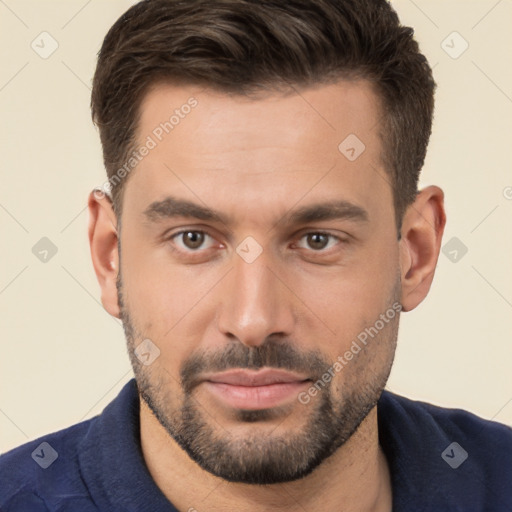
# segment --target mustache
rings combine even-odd
[[[181,384],[185,393],[189,393],[202,381],[201,374],[213,372],[221,372],[233,369],[240,369],[257,370],[267,367],[301,373],[306,375],[315,382],[332,366],[324,359],[319,351],[300,352],[290,343],[284,343],[280,340],[269,338],[261,345],[254,347],[248,347],[239,342],[233,342],[221,351],[206,351],[193,355],[186,360],[180,371]]]

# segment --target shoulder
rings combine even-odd
[[[413,400],[385,391],[378,403],[379,433],[381,444],[397,475],[406,480],[411,489],[424,496],[424,500],[444,507],[447,502],[453,502],[452,510],[505,510],[508,506],[512,511],[512,494],[509,489],[512,478],[512,428],[500,423],[484,419],[470,412],[461,409],[445,408],[419,401]]]
[[[81,444],[86,439],[90,428],[98,418],[96,417],[33,440],[0,455],[0,510],[8,512],[28,511],[43,512],[53,509],[59,503],[48,503],[47,498],[49,489],[56,500],[76,501],[78,509],[85,511],[93,510],[85,502],[78,505],[87,495],[86,490],[81,480],[78,459]]]
[[[411,399],[386,391],[381,398],[378,409],[382,414],[395,417],[392,421],[399,423],[404,427],[413,428],[419,431],[431,433],[435,438],[456,438],[468,441],[470,445],[483,443],[486,445],[500,443],[505,448],[512,450],[512,428],[500,423],[484,419],[468,411],[455,408],[445,408],[428,403]]]

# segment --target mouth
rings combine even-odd
[[[290,401],[297,397],[299,392],[310,384],[311,380],[306,376],[282,370],[277,370],[266,368],[256,372],[240,369],[209,375],[204,378],[202,385],[214,396],[224,404],[236,409],[253,410],[272,408]]]

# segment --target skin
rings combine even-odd
[[[264,486],[226,480],[204,469],[177,443],[161,420],[176,418],[186,399],[180,380],[185,362],[198,355],[206,365],[210,353],[225,356],[228,345],[236,346],[240,354],[264,350],[270,339],[290,345],[306,364],[315,353],[328,367],[349,349],[353,340],[398,300],[404,312],[412,310],[428,295],[438,258],[445,221],[442,191],[433,185],[422,190],[406,212],[398,240],[390,179],[380,160],[382,145],[378,132],[381,105],[370,83],[361,80],[320,86],[288,95],[275,94],[249,99],[191,86],[156,85],[142,103],[138,135],[140,142],[192,95],[199,103],[138,165],[125,184],[121,231],[109,198],[91,193],[89,234],[93,264],[100,284],[103,305],[110,314],[124,321],[131,360],[140,390],[145,388],[164,418],[159,420],[143,395],[140,408],[141,444],[146,464],[157,485],[179,510],[217,511],[232,510],[257,512],[271,509],[298,510],[391,511],[392,497],[389,468],[378,442],[377,407],[365,412],[358,429],[304,477]],[[387,379],[394,355],[399,314],[340,371],[335,373],[328,387],[305,405],[294,399],[251,422],[212,396],[206,387],[198,384],[191,393],[193,406],[211,434],[234,447],[247,446],[247,458],[276,441],[301,435],[328,394],[337,414],[342,414],[349,398],[364,401],[363,388],[371,395],[379,394]],[[289,217],[296,209],[342,199],[362,208],[368,216],[366,221],[349,217],[289,224]],[[224,222],[185,217],[149,218],[144,213],[152,203],[171,197],[194,202],[223,214]],[[149,366],[142,365],[134,355],[134,348],[147,337],[160,349],[160,356]],[[337,146],[352,132],[367,146],[353,163],[340,153]],[[180,237],[170,237],[183,229],[207,231],[210,236],[199,251],[188,248]],[[261,255],[248,264],[235,250],[248,235],[262,247]],[[327,248],[319,250],[306,235],[319,232],[331,234]]]

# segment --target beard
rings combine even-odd
[[[122,279],[119,273],[117,285],[120,310],[131,362],[140,396],[169,435],[201,468],[218,477],[231,482],[262,485],[289,482],[305,477],[348,441],[378,402],[389,376],[395,352],[399,320],[399,313],[342,370],[343,380],[337,395],[333,386],[336,379],[321,382],[322,388],[307,405],[295,403],[269,409],[232,411],[235,421],[253,432],[244,436],[236,435],[221,425],[197,399],[195,391],[200,382],[199,376],[205,372],[219,372],[236,368],[255,370],[267,367],[292,371],[308,375],[313,386],[333,366],[333,362],[317,351],[299,352],[292,342],[286,342],[275,336],[267,338],[260,346],[248,347],[234,340],[222,350],[195,353],[182,363],[179,380],[174,378],[161,365],[143,366],[135,354],[135,346],[147,337],[137,330],[124,301]],[[279,434],[275,431],[288,417],[294,415],[301,418],[301,427]],[[258,426],[280,418],[281,422],[271,431]],[[395,286],[392,301],[397,302],[399,286]]]

